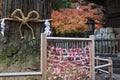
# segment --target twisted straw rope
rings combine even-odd
[[[19,25],[19,30],[21,38],[22,40],[24,38],[21,30],[23,25],[25,25],[31,30],[32,34],[32,39],[36,39],[35,38],[34,32],[32,28],[28,23],[29,22],[44,22],[46,20],[50,21],[53,19],[49,19],[41,20],[39,18],[39,13],[38,12],[34,10],[29,12],[27,15],[27,17],[25,17],[21,9],[16,9],[16,11],[15,9],[11,15],[11,18],[3,18],[6,20],[13,21],[17,21],[21,22],[20,27]],[[32,15],[33,14],[37,15],[36,16],[36,17],[33,18]],[[19,13],[21,17],[20,17],[15,14]]]

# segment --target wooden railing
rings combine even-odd
[[[98,55],[96,58],[95,56],[96,67],[95,65],[95,70],[98,71],[99,71],[109,74],[109,80],[113,80],[113,63],[111,58],[109,57],[108,59],[100,58]],[[108,63],[104,63],[103,65],[103,62],[107,62]],[[107,70],[104,69],[106,66]],[[101,62],[102,60],[102,63]]]
[[[112,80],[112,72],[113,74],[112,67],[112,60],[108,59],[110,60],[106,59],[98,58],[99,57],[95,58],[95,48],[94,49],[95,45],[94,36],[92,36],[89,38],[72,38],[56,37],[46,37],[46,35],[42,33],[41,36],[41,61],[40,59],[41,65],[40,64],[41,68],[41,71],[37,72],[23,72],[7,73],[0,73],[0,77],[14,77],[19,76],[17,77],[22,76],[37,76],[35,75],[39,76],[38,75],[42,77],[42,79],[40,80],[47,80],[47,67],[46,69],[47,65],[47,49],[48,45],[54,45],[55,47],[59,47],[68,49],[69,48],[73,48],[84,47],[89,45],[90,49],[90,63],[89,61],[90,67],[89,66],[90,71],[89,76],[90,80],[95,80],[95,70],[100,70],[104,72],[106,72],[110,74],[110,79]],[[108,64],[99,65],[99,60],[108,61]],[[107,67],[107,65],[109,69],[108,72],[100,69],[100,68]],[[96,67],[95,65],[95,60],[96,58],[97,63]]]
[[[94,68],[95,70],[94,66],[95,68],[94,59],[95,55],[94,54],[95,50],[94,52],[94,36],[92,36],[89,38],[72,38],[58,37],[46,37],[46,35],[45,34],[41,34],[41,39],[42,43],[41,41],[42,45],[41,46],[43,50],[44,52],[45,50],[44,54],[46,54],[47,50],[47,46],[55,46],[56,47],[68,49],[69,48],[81,48],[89,45],[90,49],[90,63],[89,61],[90,65],[90,71],[89,76],[90,80],[95,80],[95,72]],[[46,61],[42,64],[44,64],[44,68],[46,68]],[[44,71],[44,74],[46,74],[46,71]],[[45,56],[44,58],[47,60],[47,59]]]
[[[113,74],[113,68],[112,61],[109,57],[109,59],[99,58],[101,57],[95,57],[95,51],[94,47],[95,47],[94,41],[95,43],[94,38],[94,36],[93,36],[89,38],[72,38],[58,37],[46,37],[46,35],[44,34],[41,35],[42,43],[41,48],[42,46],[44,51],[46,52],[47,49],[45,48],[49,45],[50,47],[50,45],[52,46],[54,45],[55,47],[66,48],[64,49],[73,48],[80,47],[84,47],[89,45],[90,47],[90,62],[89,62],[91,66],[87,68],[91,69],[90,70],[90,75],[89,73],[90,77],[89,75],[90,80],[95,80],[95,71],[96,71],[98,70],[109,74],[109,78],[111,78],[108,80],[113,80],[112,76]],[[109,63],[103,64],[101,66],[100,61],[106,61]],[[108,67],[108,71],[102,70],[104,69],[101,69],[105,67]],[[45,64],[47,62],[43,63]],[[96,66],[95,64],[96,62]],[[47,65],[45,65],[43,65],[45,66]]]
[[[118,39],[98,39],[100,40],[95,40],[95,54],[98,56],[112,56],[110,57],[114,56],[117,56],[117,52],[118,54],[120,51],[120,40]]]

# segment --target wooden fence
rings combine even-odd
[[[111,58],[110,57],[107,59],[101,58],[98,56],[96,57],[95,58],[96,66],[94,67],[96,71],[100,71],[104,73],[107,73],[109,76],[109,80],[113,80],[113,63]],[[107,69],[104,67],[107,67],[108,70],[104,70]],[[103,65],[103,62],[107,62],[108,63],[104,63]],[[102,64],[101,63],[102,60]]]
[[[89,45],[90,49],[90,62],[89,62],[90,64],[89,69],[90,71],[89,76],[90,80],[95,80],[95,71],[96,71],[98,70],[109,74],[109,78],[111,78],[108,80],[112,80],[113,71],[112,67],[113,69],[112,64],[112,60],[110,59],[105,59],[97,57],[95,57],[95,51],[94,46],[95,48],[94,44],[95,40],[94,42],[94,36],[92,36],[89,38],[73,38],[57,37],[46,37],[45,33],[44,35],[43,33],[41,36],[42,45],[41,45],[44,55],[47,51],[47,46],[53,46],[61,48],[69,49],[70,48],[76,48],[80,47],[81,48]],[[100,64],[101,59],[103,61],[108,61],[108,63],[106,64]],[[103,67],[108,67],[108,71],[106,71],[100,68],[105,68]],[[48,66],[46,65],[47,61],[44,61],[44,66]],[[96,61],[96,65],[95,67],[95,63]],[[46,58],[47,60],[47,57]]]
[[[94,68],[95,70],[94,66],[95,68],[94,59],[94,55],[95,57],[94,52],[95,52],[94,49],[94,37],[92,36],[89,38],[71,38],[57,37],[46,37],[46,35],[44,34],[41,35],[41,39],[42,43],[41,41],[42,45],[41,43],[42,50],[42,54],[46,54],[47,56],[46,51],[47,53],[47,46],[52,45],[56,46],[54,47],[67,48],[65,49],[70,48],[76,48],[81,47],[79,48],[84,47],[88,45],[90,46],[90,66],[91,64],[90,68],[90,72],[89,76],[90,75],[89,77],[91,80],[95,80],[95,72]],[[45,60],[43,64],[44,66],[44,68],[47,68],[45,66],[47,66],[46,63],[46,62]],[[46,74],[46,70],[45,69],[43,70],[45,70],[44,73],[45,74]],[[47,59],[45,56],[44,58],[47,60]]]
[[[47,80],[47,55],[48,55],[47,53],[48,49],[47,48],[48,46],[52,46],[54,45],[55,47],[66,48],[66,49],[71,48],[84,48],[85,46],[89,46],[90,51],[89,58],[90,56],[90,60],[89,62],[90,66],[88,67],[89,69],[89,76],[90,80],[95,80],[95,70],[99,69],[100,70],[104,72],[106,71],[104,71],[99,68],[107,67],[107,65],[109,69],[108,73],[110,74],[110,80],[112,80],[112,60],[97,58],[95,58],[95,50],[94,47],[95,47],[94,44],[95,46],[94,41],[95,43],[94,38],[94,36],[92,36],[89,38],[72,38],[56,37],[46,37],[46,35],[42,33],[41,36],[41,61],[40,59],[41,65],[40,64],[41,68],[41,71],[37,72],[17,72],[13,73],[15,72],[11,73],[0,73],[0,77],[14,77],[19,76],[17,77],[22,76],[40,76],[43,78],[40,80]],[[99,64],[99,60],[108,61],[108,64],[100,65]],[[97,60],[97,66],[95,66],[95,59]]]
[[[120,50],[119,44],[120,46],[119,39],[102,39],[104,40],[101,39],[99,40],[95,40],[95,54],[98,56],[109,56],[113,57],[117,56],[117,52],[118,54]]]

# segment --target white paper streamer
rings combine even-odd
[[[51,33],[50,28],[50,23],[47,19],[44,24],[45,24],[46,28],[45,26],[45,30],[44,33],[48,36],[50,36]]]
[[[5,25],[5,19],[3,17],[1,24],[1,33],[4,38]]]

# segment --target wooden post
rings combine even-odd
[[[89,37],[93,40],[91,41],[90,42],[90,80],[95,80],[95,57],[94,59],[95,55],[95,50],[94,46],[95,48],[94,40],[94,36],[92,35]]]
[[[108,68],[109,73],[109,77],[110,79],[108,80],[113,80],[113,65],[111,57],[107,58],[109,59],[109,63],[111,64]]]
[[[99,56],[95,57],[97,58],[96,61],[96,66],[100,65],[99,64],[99,58],[98,60]]]
[[[48,80],[46,79],[47,71],[47,42],[46,35],[42,33],[41,36],[41,70],[42,76],[42,80]]]
[[[100,60],[99,62],[99,58],[98,60],[99,56],[95,57],[97,58],[96,61],[96,66],[99,66]],[[99,70],[96,71],[99,73]]]

